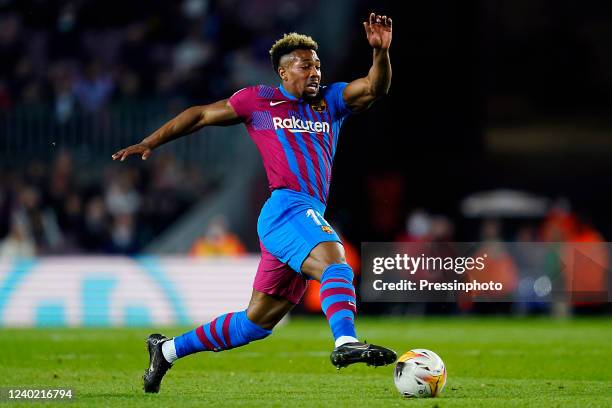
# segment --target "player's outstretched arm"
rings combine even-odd
[[[392,33],[392,20],[390,17],[378,15],[371,13],[368,21],[363,23],[368,41],[373,49],[373,63],[367,76],[349,83],[346,87],[343,93],[343,97],[346,104],[352,111],[359,112],[365,110],[377,99],[388,93],[391,82],[391,66],[389,54],[389,48],[391,43]]]
[[[137,144],[125,148],[118,151],[112,155],[112,159],[122,161],[130,155],[141,155],[142,160],[146,160],[151,154],[154,149],[161,145],[178,138],[192,133],[206,126],[226,126],[236,124],[241,122],[240,118],[236,113],[228,101],[228,98],[208,105],[194,106],[187,109]]]

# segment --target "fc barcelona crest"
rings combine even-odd
[[[332,228],[328,226],[324,225],[325,226],[321,226],[322,231],[323,231],[329,234],[332,234],[333,232]]]
[[[313,110],[320,113],[325,111],[327,108],[327,106],[324,99],[320,99],[320,100],[311,103],[311,106]]]

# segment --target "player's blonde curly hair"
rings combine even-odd
[[[297,49],[317,50],[318,46],[317,42],[312,37],[305,35],[293,32],[294,33],[284,34],[283,37],[275,42],[269,51],[275,72],[277,72],[280,64],[280,60],[282,56],[288,54]]]

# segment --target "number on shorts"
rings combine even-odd
[[[313,220],[317,226],[321,226],[323,225],[330,226],[327,222],[319,212],[312,209],[308,209],[306,212],[306,216],[313,219]]]

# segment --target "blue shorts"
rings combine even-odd
[[[324,218],[325,205],[315,198],[307,194],[287,189],[278,189],[273,191],[271,196],[264,205],[259,216],[257,228],[259,237],[263,247],[281,262],[286,263],[294,270],[300,273],[302,264],[315,246],[322,242],[341,242],[339,237]]]

